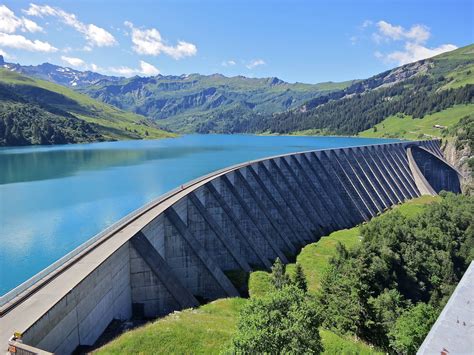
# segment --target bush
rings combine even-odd
[[[305,292],[295,286],[290,285],[270,293],[263,297],[251,299],[241,312],[237,328],[237,333],[233,340],[233,347],[232,352],[239,353],[302,354],[320,354],[323,350],[319,331],[320,319],[317,313],[317,308],[312,300],[307,297]]]
[[[389,331],[390,345],[396,352],[404,354],[415,354],[425,338],[435,321],[439,313],[435,308],[428,304],[420,303],[415,306],[405,311],[397,320],[393,328]]]
[[[411,310],[413,305],[430,305],[430,312],[436,315],[446,302],[474,256],[474,197],[442,193],[441,203],[434,203],[428,206],[418,215],[411,217],[405,217],[398,212],[394,211],[375,219],[360,227],[362,242],[359,248],[349,252],[342,246],[338,246],[336,255],[330,262],[330,266],[321,283],[322,287],[319,303],[323,326],[341,333],[355,335],[388,350],[397,350],[392,339],[400,339],[389,334],[394,325],[407,310]],[[426,328],[405,329],[408,335],[412,331],[415,340],[426,335],[429,329],[425,323]],[[415,322],[404,321],[405,326],[415,326]],[[413,311],[416,315],[420,308],[415,307]],[[395,340],[405,344],[409,343],[404,340]]]

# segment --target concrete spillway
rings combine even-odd
[[[368,220],[392,206],[423,194],[435,194],[442,189],[459,192],[459,175],[444,160],[437,141],[419,141],[297,153],[245,163],[210,174],[171,192],[134,213],[100,236],[81,247],[59,263],[58,267],[6,295],[0,309],[0,345],[5,351],[14,332],[22,333],[22,343],[10,342],[19,351],[32,354],[39,349],[59,353],[71,353],[78,345],[92,345],[113,319],[127,320],[134,315],[154,317],[199,304],[199,300],[238,296],[239,292],[226,274],[238,270],[248,272],[255,268],[268,268],[277,256],[285,262],[289,256],[297,254],[300,248],[335,230],[351,227]]]

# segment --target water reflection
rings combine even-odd
[[[225,150],[223,147],[169,147],[155,146],[148,149],[75,149],[31,151],[12,153],[7,149],[0,150],[0,184],[34,181],[71,176],[81,171],[93,171],[112,167],[136,165],[151,160],[178,159],[186,155],[200,153]]]

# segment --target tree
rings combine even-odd
[[[277,290],[282,289],[284,286],[289,284],[289,278],[287,274],[286,273],[286,268],[279,258],[277,258],[274,263],[272,267],[272,272],[271,274],[272,282],[274,286]]]
[[[396,289],[387,290],[387,289],[376,298],[371,297],[368,301],[372,321],[370,323],[371,338],[373,343],[378,346],[385,348],[389,346],[388,332],[392,329],[396,321],[406,308],[408,303],[403,298]]]
[[[307,292],[307,282],[302,266],[298,263],[297,262],[295,269],[295,271],[292,282],[295,286],[305,292]]]
[[[408,354],[415,354],[417,350],[421,345],[437,318],[438,312],[435,308],[428,304],[422,303],[421,302],[405,311],[397,320],[393,328],[389,331],[390,344],[393,349],[399,353]]]
[[[409,353],[418,346],[430,328],[432,322],[418,323],[424,318],[434,320],[438,312],[446,303],[474,255],[474,197],[440,192],[441,201],[425,206],[421,212],[406,216],[397,211],[393,211],[372,220],[359,228],[362,237],[361,246],[348,250],[342,245],[336,245],[336,256],[330,260],[330,265],[321,281],[321,291],[319,296],[319,306],[322,322],[325,327],[340,333],[354,334],[373,344],[390,351]]]
[[[240,313],[237,329],[237,333],[233,340],[233,352],[248,354],[252,353],[281,354],[320,354],[323,350],[319,332],[320,320],[313,301],[307,297],[305,293],[297,287],[290,285],[274,291],[260,298],[251,298],[249,302]]]

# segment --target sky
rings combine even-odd
[[[127,76],[176,75],[195,73],[206,74],[219,73],[229,76],[242,75],[250,77],[276,77],[289,82],[315,83],[366,78],[391,68],[474,43],[474,0],[408,0],[404,1],[382,0],[343,1],[339,0],[240,0],[182,0],[154,1],[150,0],[116,1],[92,0],[46,1],[0,0],[0,52],[8,62],[32,65],[48,62],[81,70],[90,70],[109,75]]]

